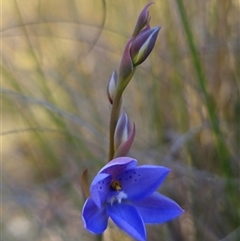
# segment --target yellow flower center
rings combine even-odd
[[[112,181],[110,185],[111,189],[116,191],[120,191],[122,187],[121,188],[121,183],[119,181],[115,180],[113,181]]]

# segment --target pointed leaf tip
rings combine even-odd
[[[150,5],[154,4],[155,3],[151,2],[147,4],[143,9],[139,15],[137,22],[134,29],[133,34],[132,36],[135,37],[139,34],[142,29],[149,24],[151,17],[149,15],[148,9]]]
[[[88,182],[88,171],[89,170],[85,169],[82,174],[81,181],[81,186],[82,194],[85,200],[86,199],[90,196],[89,186],[90,187],[89,183]]]

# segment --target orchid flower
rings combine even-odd
[[[166,167],[151,165],[147,165],[137,166],[137,160],[129,157],[119,157],[111,161],[100,170],[91,183],[90,190],[91,195],[85,202],[82,213],[82,218],[85,228],[95,234],[103,233],[107,227],[109,216],[112,220],[112,221],[124,231],[137,240],[141,241],[145,241],[147,237],[146,232],[145,223],[149,224],[164,223],[178,216],[184,212],[177,203],[156,191],[168,174],[170,170]]]

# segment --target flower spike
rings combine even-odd
[[[184,211],[176,202],[161,194],[157,191],[171,170],[162,166],[148,165],[137,166],[137,160],[132,158],[128,157],[128,153],[133,143],[135,136],[135,124],[131,125],[130,121],[124,109],[120,113],[122,101],[122,94],[134,74],[136,67],[142,63],[150,54],[155,44],[160,28],[160,27],[151,28],[148,9],[152,2],[150,2],[144,7],[139,16],[133,32],[132,36],[127,43],[120,63],[119,72],[113,71],[108,83],[107,90],[108,99],[111,104],[111,110],[109,138],[109,152],[108,163],[100,169],[89,186],[87,178],[87,170],[83,171],[81,186],[82,184],[83,195],[86,199],[85,203],[82,210],[82,219],[84,227],[91,232],[95,234],[101,234],[106,230],[109,218],[121,229],[138,241],[146,241],[147,239],[145,224],[161,224],[180,216]]]

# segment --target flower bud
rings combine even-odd
[[[153,2],[148,3],[145,7],[144,7],[139,16],[133,32],[133,37],[136,37],[144,27],[148,25],[150,21],[150,18],[148,10],[149,6],[153,4]]]
[[[148,57],[152,50],[155,44],[157,37],[159,31],[161,27],[156,27],[151,29],[150,28],[142,30],[139,34],[133,41],[130,49],[130,53],[132,58],[133,65],[136,66],[140,64]]]
[[[114,70],[109,80],[107,88],[107,92],[108,98],[111,104],[113,103],[114,97],[116,92],[116,88],[118,79],[118,75],[116,71]]]
[[[133,38],[131,38],[126,45],[122,58],[119,69],[119,79],[118,86],[117,88],[121,90],[121,93],[124,90],[131,79],[135,71],[135,69],[133,65],[132,60],[130,53],[131,43],[132,45]]]
[[[129,137],[131,133],[131,125],[128,117],[125,111],[126,110],[123,110],[119,118],[115,129],[114,138],[114,144],[115,150],[123,143],[128,140]]]
[[[119,146],[114,155],[114,158],[120,157],[127,156],[128,153],[131,147],[135,137],[135,125],[133,122],[133,127],[130,135],[128,139]]]

